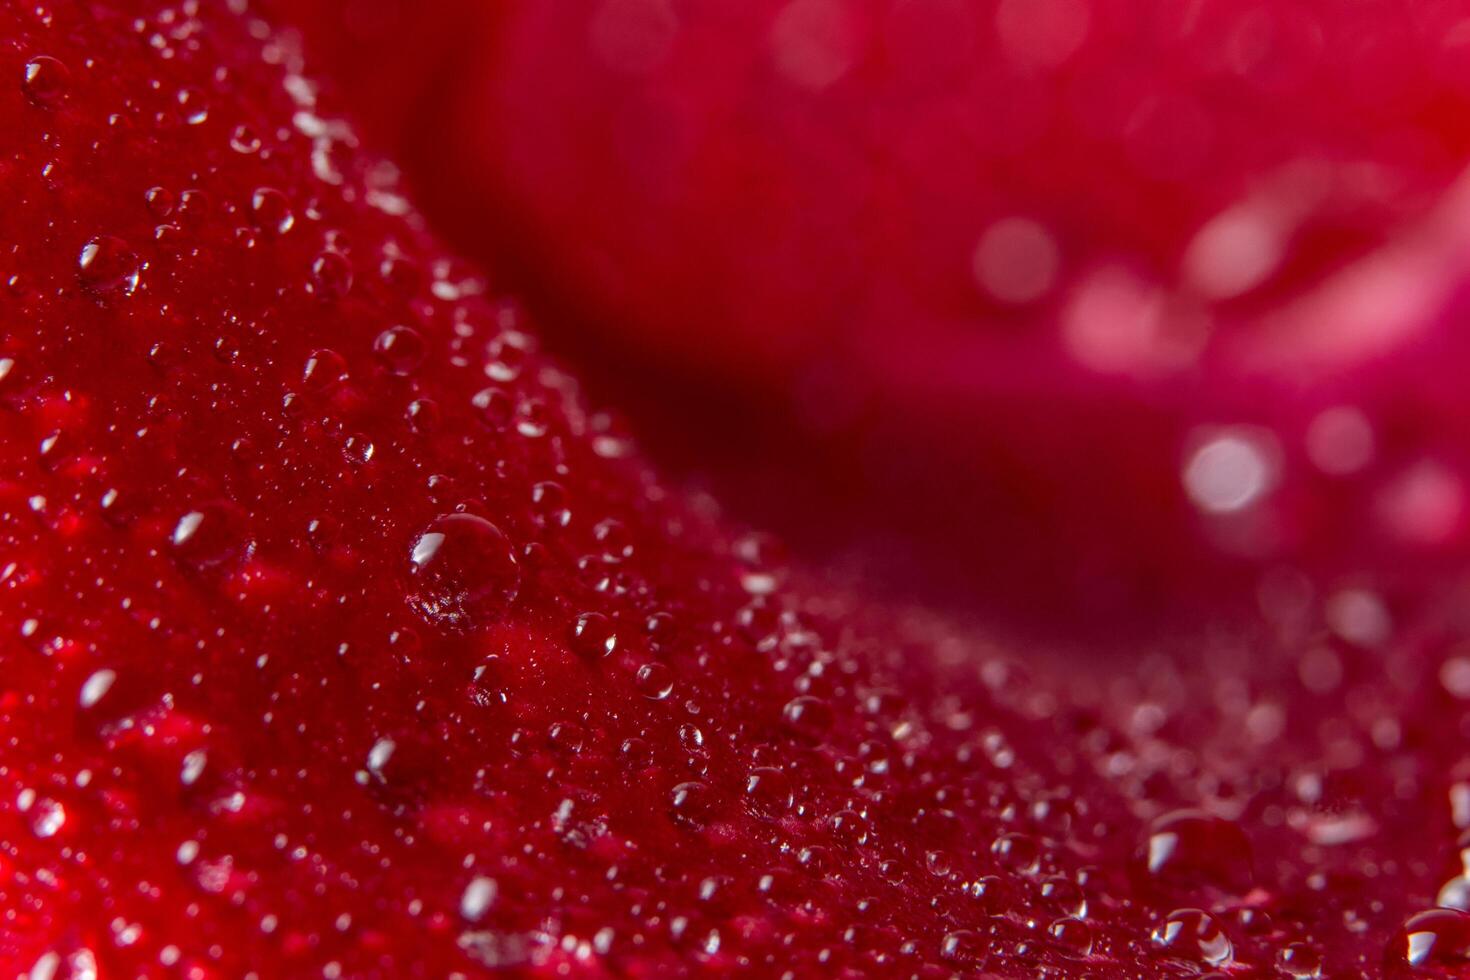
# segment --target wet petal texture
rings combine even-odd
[[[732,529],[709,499],[671,487],[649,468],[620,420],[591,406],[573,376],[544,354],[526,306],[432,241],[388,162],[364,153],[285,35],[232,4],[0,10],[0,131],[7,133],[0,450],[0,965],[36,976],[396,976],[726,973],[1117,976],[1459,970],[1465,957],[1464,911],[1427,907],[1465,901],[1460,837],[1470,825],[1470,775],[1458,760],[1470,668],[1454,581],[1427,595],[1379,578],[1339,582],[1279,570],[1263,578],[1252,624],[1158,635],[1145,647],[1018,645],[811,581],[770,538]],[[795,2],[759,28],[785,84],[828,93],[863,74],[867,28],[831,4]],[[1209,513],[1238,514],[1283,484],[1274,436],[1239,422],[1209,431],[1168,469]],[[1062,277],[1068,249],[1035,217],[989,227],[963,262],[1007,304],[1040,302]],[[994,26],[1024,72],[1053,72],[1083,56],[1101,9],[1051,0],[1036,19],[1000,3]],[[663,5],[621,3],[598,15],[589,44],[621,72],[656,72],[678,54]],[[1315,458],[1347,471],[1364,452],[1362,420],[1340,412],[1314,430]],[[1211,290],[1241,288],[1208,260],[1254,232],[1228,224],[1209,238],[1196,270]],[[1425,468],[1405,492],[1412,501],[1443,501],[1444,471]],[[1105,281],[1104,307],[1137,299],[1127,278]],[[1205,159],[1166,153],[1169,175]]]

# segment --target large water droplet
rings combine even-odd
[[[245,538],[242,515],[231,505],[221,502],[204,504],[180,517],[171,534],[170,541],[175,553],[182,562],[198,569],[214,568],[238,557],[248,550]]]
[[[42,55],[30,59],[24,66],[22,88],[28,99],[35,105],[46,108],[54,107],[62,101],[70,85],[70,72],[64,63],[53,57]]]
[[[1182,810],[1163,815],[1152,824],[1140,858],[1148,874],[1157,880],[1179,887],[1210,886],[1241,895],[1250,889],[1253,880],[1251,845],[1243,830],[1234,822],[1197,810]]]
[[[270,236],[283,235],[292,229],[295,223],[295,217],[289,201],[283,193],[273,188],[261,187],[253,193],[250,204],[252,224]]]
[[[140,269],[138,259],[126,242],[113,236],[102,235],[89,240],[82,248],[78,257],[78,277],[82,287],[97,296],[131,295],[138,286]]]
[[[475,515],[458,513],[439,517],[415,538],[410,551],[410,587],[406,600],[427,621],[442,628],[465,629],[499,620],[518,595],[520,572],[509,539],[491,522]]]
[[[1172,956],[1185,960],[1217,966],[1230,962],[1233,958],[1233,945],[1213,916],[1197,909],[1181,909],[1170,913],[1152,932],[1152,943]]]
[[[1456,975],[1470,967],[1470,913],[1448,909],[1436,909],[1418,913],[1407,920],[1390,941],[1385,953],[1385,966],[1391,969],[1408,967],[1418,971],[1437,968],[1454,970]]]

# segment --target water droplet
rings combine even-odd
[[[570,631],[570,641],[573,651],[584,658],[596,659],[610,655],[616,649],[617,641],[614,627],[610,620],[601,613],[590,612],[579,615],[574,621]]]
[[[540,527],[551,530],[567,527],[572,515],[566,504],[566,492],[560,484],[552,481],[544,481],[533,485],[531,497],[533,518]]]
[[[827,822],[827,827],[835,842],[850,846],[861,845],[868,841],[869,830],[868,821],[857,811],[850,809],[837,811]]]
[[[1389,942],[1385,955],[1385,965],[1390,967],[1441,968],[1458,972],[1470,966],[1470,913],[1449,909],[1436,909],[1417,913],[1408,919]]]
[[[42,55],[33,58],[26,62],[23,73],[22,88],[26,96],[34,105],[45,108],[53,108],[63,100],[70,85],[70,71],[64,63],[53,57]]]
[[[487,352],[489,359],[484,367],[485,374],[493,380],[504,383],[509,383],[519,377],[527,357],[524,338],[516,333],[495,338],[488,346]]]
[[[126,242],[113,236],[102,235],[89,240],[80,251],[78,259],[78,277],[82,287],[97,296],[131,295],[138,286],[140,274],[139,261]]]
[[[1166,814],[1153,822],[1140,856],[1149,875],[1162,882],[1185,888],[1206,885],[1241,895],[1250,889],[1253,880],[1251,845],[1243,830],[1234,822],[1197,810],[1183,810]]]
[[[1066,917],[1052,922],[1048,927],[1048,934],[1057,945],[1072,955],[1084,957],[1091,953],[1093,942],[1092,930],[1087,923],[1078,918]]]
[[[491,522],[475,515],[459,513],[439,517],[415,538],[410,551],[410,588],[406,600],[429,623],[448,629],[465,629],[500,619],[518,595],[520,572],[509,539]]]
[[[1470,911],[1470,879],[1463,875],[1458,875],[1448,880],[1438,891],[1435,902],[1437,907],[1456,909],[1463,911]]]
[[[350,291],[353,280],[353,271],[350,261],[338,251],[327,250],[318,254],[312,262],[311,271],[311,280],[308,284],[308,289],[323,300],[331,301],[343,297]]]
[[[714,794],[706,784],[696,781],[690,781],[676,785],[670,795],[670,814],[676,821],[692,829],[703,829],[713,817],[715,808]]]
[[[370,462],[375,454],[375,445],[364,435],[359,433],[350,435],[342,442],[342,450],[344,458],[350,463],[360,466]]]
[[[593,529],[593,540],[600,546],[603,560],[610,562],[620,562],[631,556],[633,552],[632,535],[621,521],[609,518],[600,522]]]
[[[176,204],[176,197],[172,192],[161,186],[155,186],[145,192],[145,200],[149,210],[154,216],[161,219],[169,216],[173,211]]]
[[[663,700],[672,693],[674,682],[673,674],[667,665],[656,662],[642,664],[635,676],[635,686],[644,697],[653,700]]]
[[[374,342],[374,352],[387,369],[393,373],[402,376],[409,375],[421,365],[426,355],[426,346],[423,336],[412,327],[399,325],[389,328],[378,335]]]
[[[255,190],[251,199],[251,219],[254,226],[271,235],[283,235],[290,231],[296,222],[290,203],[283,193],[273,188],[263,187]]]
[[[1011,890],[1005,879],[991,875],[979,878],[969,885],[967,893],[987,915],[1002,915],[1011,905]]]
[[[773,819],[784,815],[792,806],[793,796],[789,779],[780,770],[769,767],[759,767],[751,770],[747,777],[744,794],[748,805],[758,815]]]
[[[181,116],[188,125],[199,125],[207,120],[209,111],[208,100],[204,93],[195,88],[186,87],[177,93],[176,100],[179,107]]]
[[[1213,916],[1197,909],[1182,909],[1171,912],[1153,931],[1151,937],[1154,945],[1167,952],[1171,957],[1218,966],[1228,963],[1233,959],[1233,945]]]
[[[988,951],[987,946],[982,936],[971,930],[963,929],[950,932],[944,936],[940,945],[940,954],[943,959],[960,964],[971,969],[977,969],[983,965]]]
[[[817,697],[805,695],[794,698],[784,706],[782,714],[785,725],[795,733],[807,739],[817,741],[825,737],[832,727],[834,720],[833,710],[827,702]]]
[[[478,412],[482,421],[494,429],[502,428],[509,423],[515,413],[515,402],[506,392],[495,388],[487,388],[481,390],[472,396],[471,402]]]
[[[434,431],[438,426],[443,416],[436,401],[425,398],[415,400],[408,405],[405,412],[410,429],[416,433],[423,434]]]
[[[258,134],[248,125],[241,124],[235,127],[230,136],[230,147],[238,153],[249,155],[258,152],[262,145]]]
[[[1038,888],[1038,893],[1041,899],[1047,906],[1066,917],[1073,918],[1085,918],[1088,906],[1085,894],[1079,885],[1067,878],[1054,876],[1044,880]]]
[[[208,569],[217,567],[248,552],[243,529],[243,516],[228,503],[218,502],[203,505],[182,515],[174,527],[170,539],[174,552],[181,561],[198,569]]]
[[[997,837],[992,846],[992,852],[1002,867],[1021,874],[1033,874],[1039,866],[1039,849],[1035,840],[1027,835],[1018,833],[1007,833]]]
[[[1277,970],[1288,977],[1299,978],[1317,978],[1322,976],[1323,957],[1316,948],[1304,943],[1296,942],[1286,945],[1277,954]]]
[[[322,391],[340,383],[347,377],[347,365],[341,355],[329,349],[322,349],[311,353],[302,370],[302,382],[309,389]]]

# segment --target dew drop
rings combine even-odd
[[[707,785],[698,781],[690,781],[675,785],[670,796],[670,812],[675,821],[691,829],[702,829],[708,825],[714,814],[715,804],[713,793]]]
[[[1151,938],[1154,945],[1175,958],[1218,966],[1228,963],[1233,959],[1233,945],[1213,917],[1199,909],[1180,909],[1172,912],[1153,930]]]
[[[185,87],[177,93],[176,100],[179,107],[181,116],[188,125],[200,125],[208,119],[209,111],[208,100],[204,93],[197,89]]]
[[[651,700],[663,700],[672,693],[674,682],[673,674],[667,665],[656,662],[650,662],[642,665],[635,674],[635,686],[641,695]]]
[[[787,727],[795,733],[809,740],[821,740],[830,730],[834,721],[834,715],[831,706],[825,701],[816,697],[805,695],[794,698],[783,707],[782,717]]]
[[[610,655],[616,649],[617,639],[613,623],[601,613],[589,612],[577,616],[570,629],[570,641],[573,651],[580,656],[589,659],[596,659]]]
[[[998,837],[991,846],[992,853],[1001,866],[1019,874],[1033,874],[1039,866],[1039,849],[1035,840],[1027,835],[1018,833],[1007,833]]]
[[[757,815],[769,818],[776,818],[785,814],[792,807],[793,795],[789,779],[780,770],[770,767],[758,767],[750,770],[745,783],[744,797],[750,807]]]
[[[978,968],[986,961],[987,947],[982,936],[972,930],[962,929],[947,933],[941,941],[940,954],[943,959],[971,968]]]
[[[353,280],[353,272],[350,260],[338,251],[327,250],[318,254],[314,259],[311,266],[311,279],[307,287],[309,291],[323,300],[329,301],[340,299],[350,291]]]
[[[64,63],[54,57],[39,55],[25,62],[21,86],[26,96],[36,107],[53,108],[63,100],[70,85],[70,71]]]
[[[553,530],[566,527],[570,522],[572,514],[566,503],[566,492],[560,484],[552,481],[542,481],[533,486],[531,495],[532,515],[536,523],[544,529]]]
[[[92,238],[82,248],[78,257],[78,278],[84,289],[99,297],[118,295],[131,295],[138,287],[140,272],[139,261],[126,242],[113,236],[102,235]]]
[[[262,145],[259,137],[251,127],[242,124],[235,127],[230,136],[230,145],[232,149],[239,153],[247,155],[257,153]]]
[[[1322,976],[1323,958],[1316,948],[1305,943],[1296,942],[1286,945],[1277,953],[1277,970],[1286,976],[1294,978],[1317,978]]]
[[[321,391],[340,383],[347,377],[347,365],[341,355],[332,350],[324,349],[313,352],[306,361],[302,373],[302,382],[309,389]]]
[[[429,623],[447,629],[467,629],[501,619],[519,592],[520,571],[508,538],[492,522],[471,514],[457,513],[437,518],[414,539],[410,550],[408,603]]]
[[[1238,894],[1248,891],[1252,883],[1252,850],[1248,837],[1236,823],[1199,810],[1183,810],[1166,814],[1153,822],[1140,856],[1147,873],[1155,879],[1179,887],[1210,886]]]
[[[423,337],[415,328],[400,325],[389,328],[378,335],[374,342],[374,352],[382,364],[392,373],[402,376],[412,374],[424,361],[426,354],[426,345]]]
[[[1408,967],[1416,970],[1439,968],[1460,972],[1470,966],[1470,913],[1449,909],[1435,909],[1414,914],[1404,923],[1389,942],[1385,955],[1385,965],[1391,967]]]
[[[414,433],[425,434],[434,431],[438,426],[441,419],[441,412],[437,403],[431,399],[421,398],[413,401],[406,408],[405,413],[409,427]]]
[[[254,226],[271,235],[285,235],[295,225],[295,217],[288,199],[282,192],[273,188],[263,187],[255,190],[251,199],[251,219]]]
[[[200,570],[214,568],[242,555],[248,550],[243,531],[243,518],[231,505],[222,502],[205,504],[180,516],[170,536],[170,542],[177,557],[186,564]]]
[[[1070,954],[1081,957],[1087,956],[1092,952],[1093,940],[1091,927],[1079,918],[1067,917],[1052,922],[1048,927],[1048,934],[1057,945]]]

